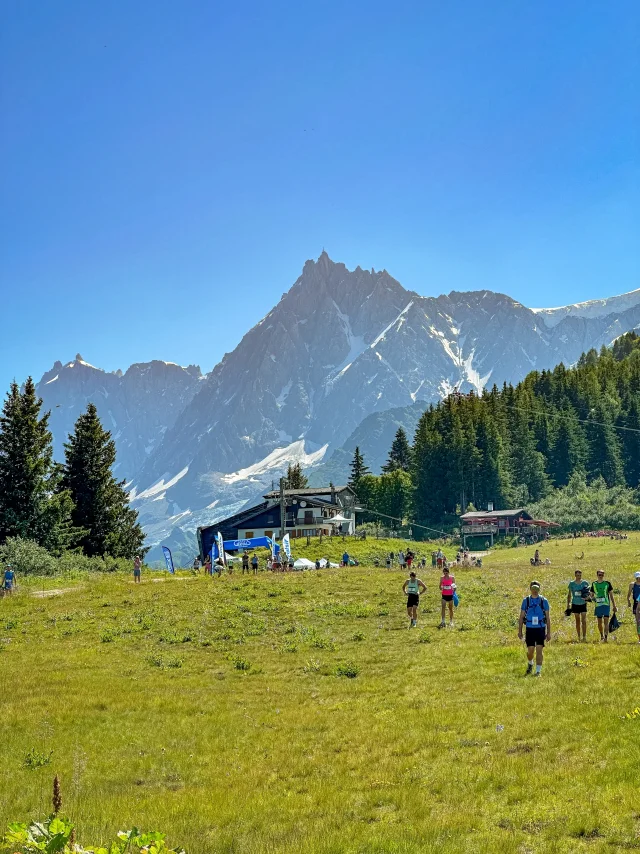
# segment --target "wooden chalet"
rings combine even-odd
[[[500,510],[474,511],[463,514],[460,518],[461,526],[461,536],[464,548],[466,548],[468,538],[481,537],[492,546],[495,538],[510,536],[519,536],[543,538],[551,527],[557,527],[556,523],[533,518],[523,507],[518,509]]]

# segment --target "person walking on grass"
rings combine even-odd
[[[635,619],[638,638],[638,642],[640,643],[640,571],[636,571],[634,575],[634,581],[629,586],[627,597],[627,602],[630,607],[633,601],[633,612]]]
[[[595,603],[595,617],[597,618],[598,628],[600,634],[601,642],[607,643],[609,632],[609,619],[611,615],[611,609],[613,606],[613,613],[617,612],[612,584],[604,579],[604,570],[597,570],[597,580],[592,583],[591,588],[591,593]]]
[[[140,583],[141,579],[141,567],[142,563],[140,555],[136,555],[134,559],[133,569],[134,583]]]
[[[588,582],[582,578],[582,571],[578,569],[575,572],[575,580],[570,582],[568,586],[567,607],[575,617],[575,623],[578,641],[586,642],[587,626],[587,603],[590,597],[590,587]]]
[[[439,628],[444,628],[446,624],[445,620],[447,604],[449,609],[449,624],[451,628],[453,625],[454,594],[456,589],[455,578],[450,572],[449,568],[445,565],[442,576],[440,580],[439,587],[442,599],[441,608],[441,622]]]
[[[10,564],[6,564],[3,576],[3,588],[6,595],[12,595],[14,587],[17,586],[16,576],[15,572]]]
[[[205,576],[209,576],[212,575],[212,572],[211,555],[209,554],[208,553],[205,559],[204,570]]]
[[[551,627],[548,601],[540,594],[541,584],[537,581],[532,581],[530,585],[530,594],[523,599],[518,625],[518,639],[523,640],[523,625],[525,629],[525,641],[527,649],[527,667],[525,675],[530,675],[533,671],[533,660],[535,654],[536,662],[536,668],[535,673],[536,677],[540,677],[543,663],[543,655],[545,643],[550,641],[551,635]]]
[[[403,584],[403,591],[407,596],[407,611],[410,621],[409,628],[417,627],[417,620],[420,594],[426,592],[426,587],[422,581],[416,577],[416,573],[412,570],[409,577]]]

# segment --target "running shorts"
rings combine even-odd
[[[546,635],[546,627],[527,627],[525,633],[526,647],[540,646],[544,648]]]
[[[408,593],[407,602],[407,608],[417,606],[419,605],[419,594]]]

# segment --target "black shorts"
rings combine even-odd
[[[419,594],[408,593],[407,602],[407,608],[413,607],[419,605]]]
[[[571,604],[571,612],[575,614],[578,613],[587,613],[587,602],[582,604]]]
[[[529,647],[539,646],[544,647],[545,643],[546,631],[546,627],[527,627],[525,634],[526,646]]]
[[[446,602],[450,602],[453,601],[453,594],[442,594],[442,600]]]

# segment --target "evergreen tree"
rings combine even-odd
[[[370,473],[358,446],[356,446],[353,459],[350,465],[351,472],[348,484],[358,496],[358,486],[362,478]]]
[[[587,438],[589,445],[589,476],[593,479],[602,476],[608,487],[624,483],[624,474],[620,450],[620,443],[613,425],[613,421],[607,407],[606,408],[601,401],[590,413],[587,426]]]
[[[144,535],[137,519],[137,512],[130,508],[123,481],[119,482],[113,477],[112,469],[116,456],[115,444],[108,431],[103,430],[94,405],[89,404],[85,413],[77,419],[73,433],[65,445],[65,461],[62,486],[69,491],[75,505],[72,517],[74,524],[86,532],[79,541],[86,555],[110,555],[114,557],[132,557],[143,550]]]
[[[626,428],[620,431],[620,437],[622,444],[625,478],[627,484],[633,488],[640,488],[640,392],[630,398],[626,407],[627,418],[618,420],[620,425]]]
[[[559,413],[554,441],[549,454],[549,469],[550,475],[556,487],[566,486],[574,472],[586,470],[587,446],[581,426],[572,407],[567,407]]]
[[[382,519],[383,524],[389,525],[394,528],[400,527],[410,515],[411,507],[412,482],[410,474],[400,469],[383,474],[378,478],[377,497],[375,509],[393,519]]]
[[[406,434],[403,428],[399,427],[395,435],[389,454],[388,460],[382,468],[383,473],[390,473],[398,470],[408,472],[411,470],[412,459],[411,450]]]
[[[54,494],[59,487],[59,471],[52,461],[52,437],[48,427],[49,413],[40,414],[42,402],[37,396],[33,380],[29,377],[22,392],[16,383],[12,383],[0,417],[0,543],[10,536],[30,539],[47,548],[57,551],[74,544],[73,529],[70,523],[71,499],[68,493],[61,492]]]
[[[307,487],[308,483],[308,479],[304,474],[300,463],[296,463],[292,465],[289,463],[285,479],[285,489],[293,490],[294,489],[303,489]]]

